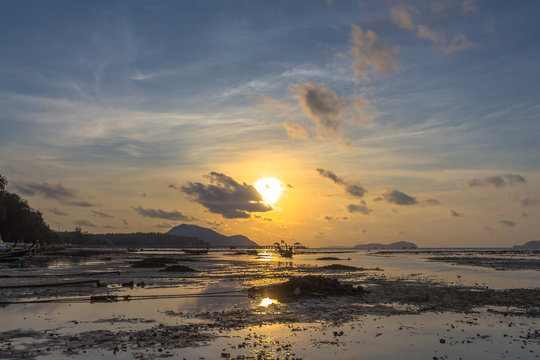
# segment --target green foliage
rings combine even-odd
[[[44,221],[41,212],[30,207],[26,200],[15,194],[8,192],[5,188],[7,184],[7,180],[4,176],[0,175],[0,234],[5,242],[12,242],[23,239],[26,242],[33,242],[38,239],[43,243],[50,242],[53,237],[53,233],[49,227]]]

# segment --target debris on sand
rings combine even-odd
[[[197,270],[191,268],[186,266],[180,265],[172,265],[158,271],[165,272],[197,272]]]
[[[314,260],[329,261],[337,261],[344,260],[336,257],[319,257],[321,258],[317,258]]]
[[[173,258],[159,257],[155,257],[157,258],[146,258],[136,262],[132,263],[131,267],[140,268],[148,268],[163,267],[168,265],[171,264],[177,263],[178,260]]]
[[[312,297],[332,296],[355,295],[363,294],[364,290],[359,286],[354,288],[352,285],[340,283],[337,279],[320,276],[309,275],[302,277],[291,277],[287,282],[263,287],[254,287],[249,289],[248,293],[250,297],[261,296],[268,297],[277,299],[281,301],[290,301],[301,298]]]

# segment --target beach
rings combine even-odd
[[[64,253],[39,255],[18,266],[13,264],[0,264],[0,299],[3,320],[0,324],[0,359],[68,359],[134,358],[141,359],[177,358],[184,359],[375,359],[386,358],[415,359],[538,359],[540,303],[539,252],[498,250],[404,251],[305,250],[288,260],[270,251],[260,250],[257,256],[241,250],[213,251],[203,255],[188,255],[179,250],[154,250],[131,253],[121,249],[69,249]],[[292,288],[273,286],[286,283],[292,279],[299,279]],[[334,287],[322,286],[330,282]]]

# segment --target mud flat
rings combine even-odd
[[[443,262],[460,265],[486,267],[498,270],[540,270],[540,258],[533,259],[525,258],[504,258],[496,257],[458,256],[437,256],[435,257],[429,257],[428,260],[438,262]]]
[[[317,265],[316,255],[300,255],[288,261],[273,255],[266,259],[236,256],[219,253],[190,257],[177,253],[160,254],[111,252],[88,255],[85,261],[54,258],[25,263],[21,268],[0,266],[0,297],[3,320],[0,324],[0,359],[82,359],[123,358],[152,359],[166,358],[207,359],[321,359],[336,358],[353,359],[360,352],[365,359],[393,358],[416,359],[419,352],[430,359],[471,358],[487,359],[539,358],[540,285],[520,288],[494,289],[484,286],[465,286],[414,275],[398,276],[382,269],[394,266],[395,259],[379,258],[375,268],[360,254],[346,262],[359,270],[326,268]],[[432,263],[419,256],[409,263],[429,270]],[[66,285],[70,282],[89,280],[99,280],[100,287],[90,283]],[[67,284],[38,287],[8,287],[28,284]],[[185,272],[187,266],[195,272]]]

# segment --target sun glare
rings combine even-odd
[[[272,304],[278,304],[280,303],[276,300],[268,298],[264,298],[259,305],[259,306],[263,307],[267,307]]]
[[[260,179],[255,182],[254,186],[256,190],[260,193],[263,199],[264,203],[271,205],[275,204],[279,199],[281,194],[284,189],[282,182],[278,179],[273,177],[266,177]]]

